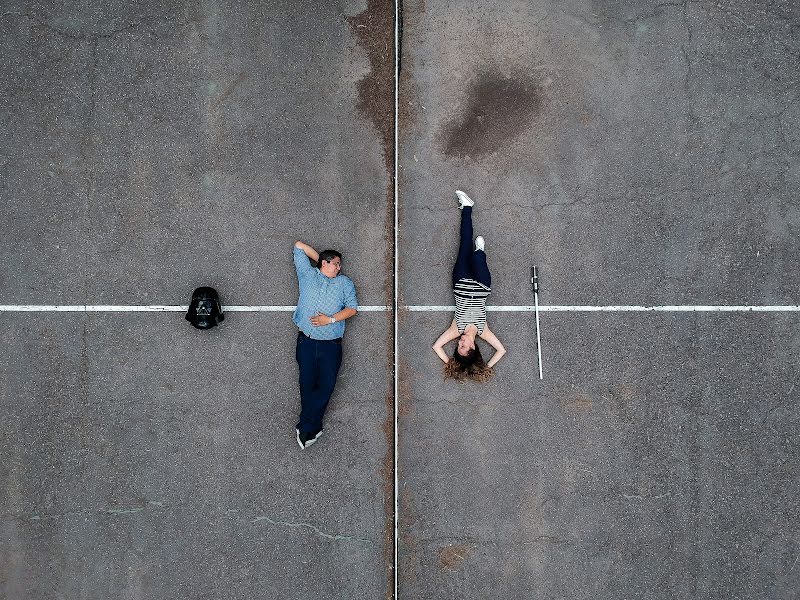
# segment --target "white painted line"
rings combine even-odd
[[[773,306],[749,305],[675,305],[653,306],[621,305],[595,306],[583,305],[539,305],[538,310],[542,312],[800,312],[800,305],[777,305]],[[535,312],[535,305],[490,305],[486,307],[488,312]],[[455,306],[435,305],[410,305],[401,308],[411,312],[451,312],[455,310]]]
[[[183,312],[187,311],[188,306],[165,305],[0,305],[0,312]]]
[[[652,306],[624,305],[592,306],[586,305],[539,305],[539,312],[800,312],[800,305],[674,305]],[[189,307],[185,305],[0,305],[0,312],[185,312]],[[438,305],[415,305],[403,306],[369,305],[359,307],[359,312],[389,312],[395,310],[403,310],[413,312],[453,312],[456,306]],[[224,312],[294,312],[295,306],[290,305],[227,305],[222,307]],[[535,312],[535,305],[488,305],[487,312]]]
[[[187,312],[188,305],[0,305],[0,312]],[[282,305],[260,305],[249,306],[227,305],[223,307],[223,312],[294,312],[296,306]],[[359,312],[389,312],[393,308],[389,306],[374,305],[376,306],[359,306]]]
[[[294,312],[296,306],[284,305],[274,305],[252,306],[238,305],[226,306],[222,305],[223,312]]]
[[[399,337],[399,235],[399,117],[399,86],[401,51],[400,29],[401,5],[399,0],[394,1],[394,54],[395,65],[394,72],[394,141],[393,206],[393,252],[394,256],[393,307],[393,353],[394,357],[393,392],[393,443],[394,447],[393,458],[393,530],[393,598],[397,600],[399,596],[399,526],[400,522],[399,481]]]

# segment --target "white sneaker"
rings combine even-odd
[[[475,239],[475,250],[478,251],[484,251],[485,247],[485,241],[483,237],[478,235]]]
[[[323,432],[321,429],[317,434],[312,437],[310,434],[306,434],[300,433],[300,439],[302,440],[306,437],[305,441],[304,448],[307,448],[315,443],[319,439]]]
[[[460,204],[459,209],[463,209],[464,206],[474,206],[474,202],[467,194],[460,190],[456,190],[455,193],[457,196]]]

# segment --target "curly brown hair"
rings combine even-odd
[[[494,370],[486,364],[482,356],[476,341],[475,347],[465,357],[458,353],[457,346],[452,357],[444,366],[444,372],[445,378],[451,378],[460,381],[468,379],[481,383],[485,382],[494,375]]]

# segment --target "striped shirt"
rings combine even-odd
[[[463,334],[467,326],[471,324],[476,326],[479,334],[482,334],[486,323],[486,298],[491,294],[491,288],[472,279],[462,278],[454,285],[453,291],[456,305],[455,316],[459,333]]]

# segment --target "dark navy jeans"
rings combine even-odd
[[[453,271],[453,286],[459,279],[470,278],[491,288],[491,276],[488,266],[485,252],[480,250],[473,251],[472,207],[466,206],[461,210],[460,241],[457,259]]]
[[[342,348],[341,339],[335,340],[315,340],[298,332],[296,351],[296,357],[299,367],[299,382],[301,401],[301,411],[297,427],[300,431],[315,434],[323,428],[323,418],[328,404],[334,389],[342,360]]]

